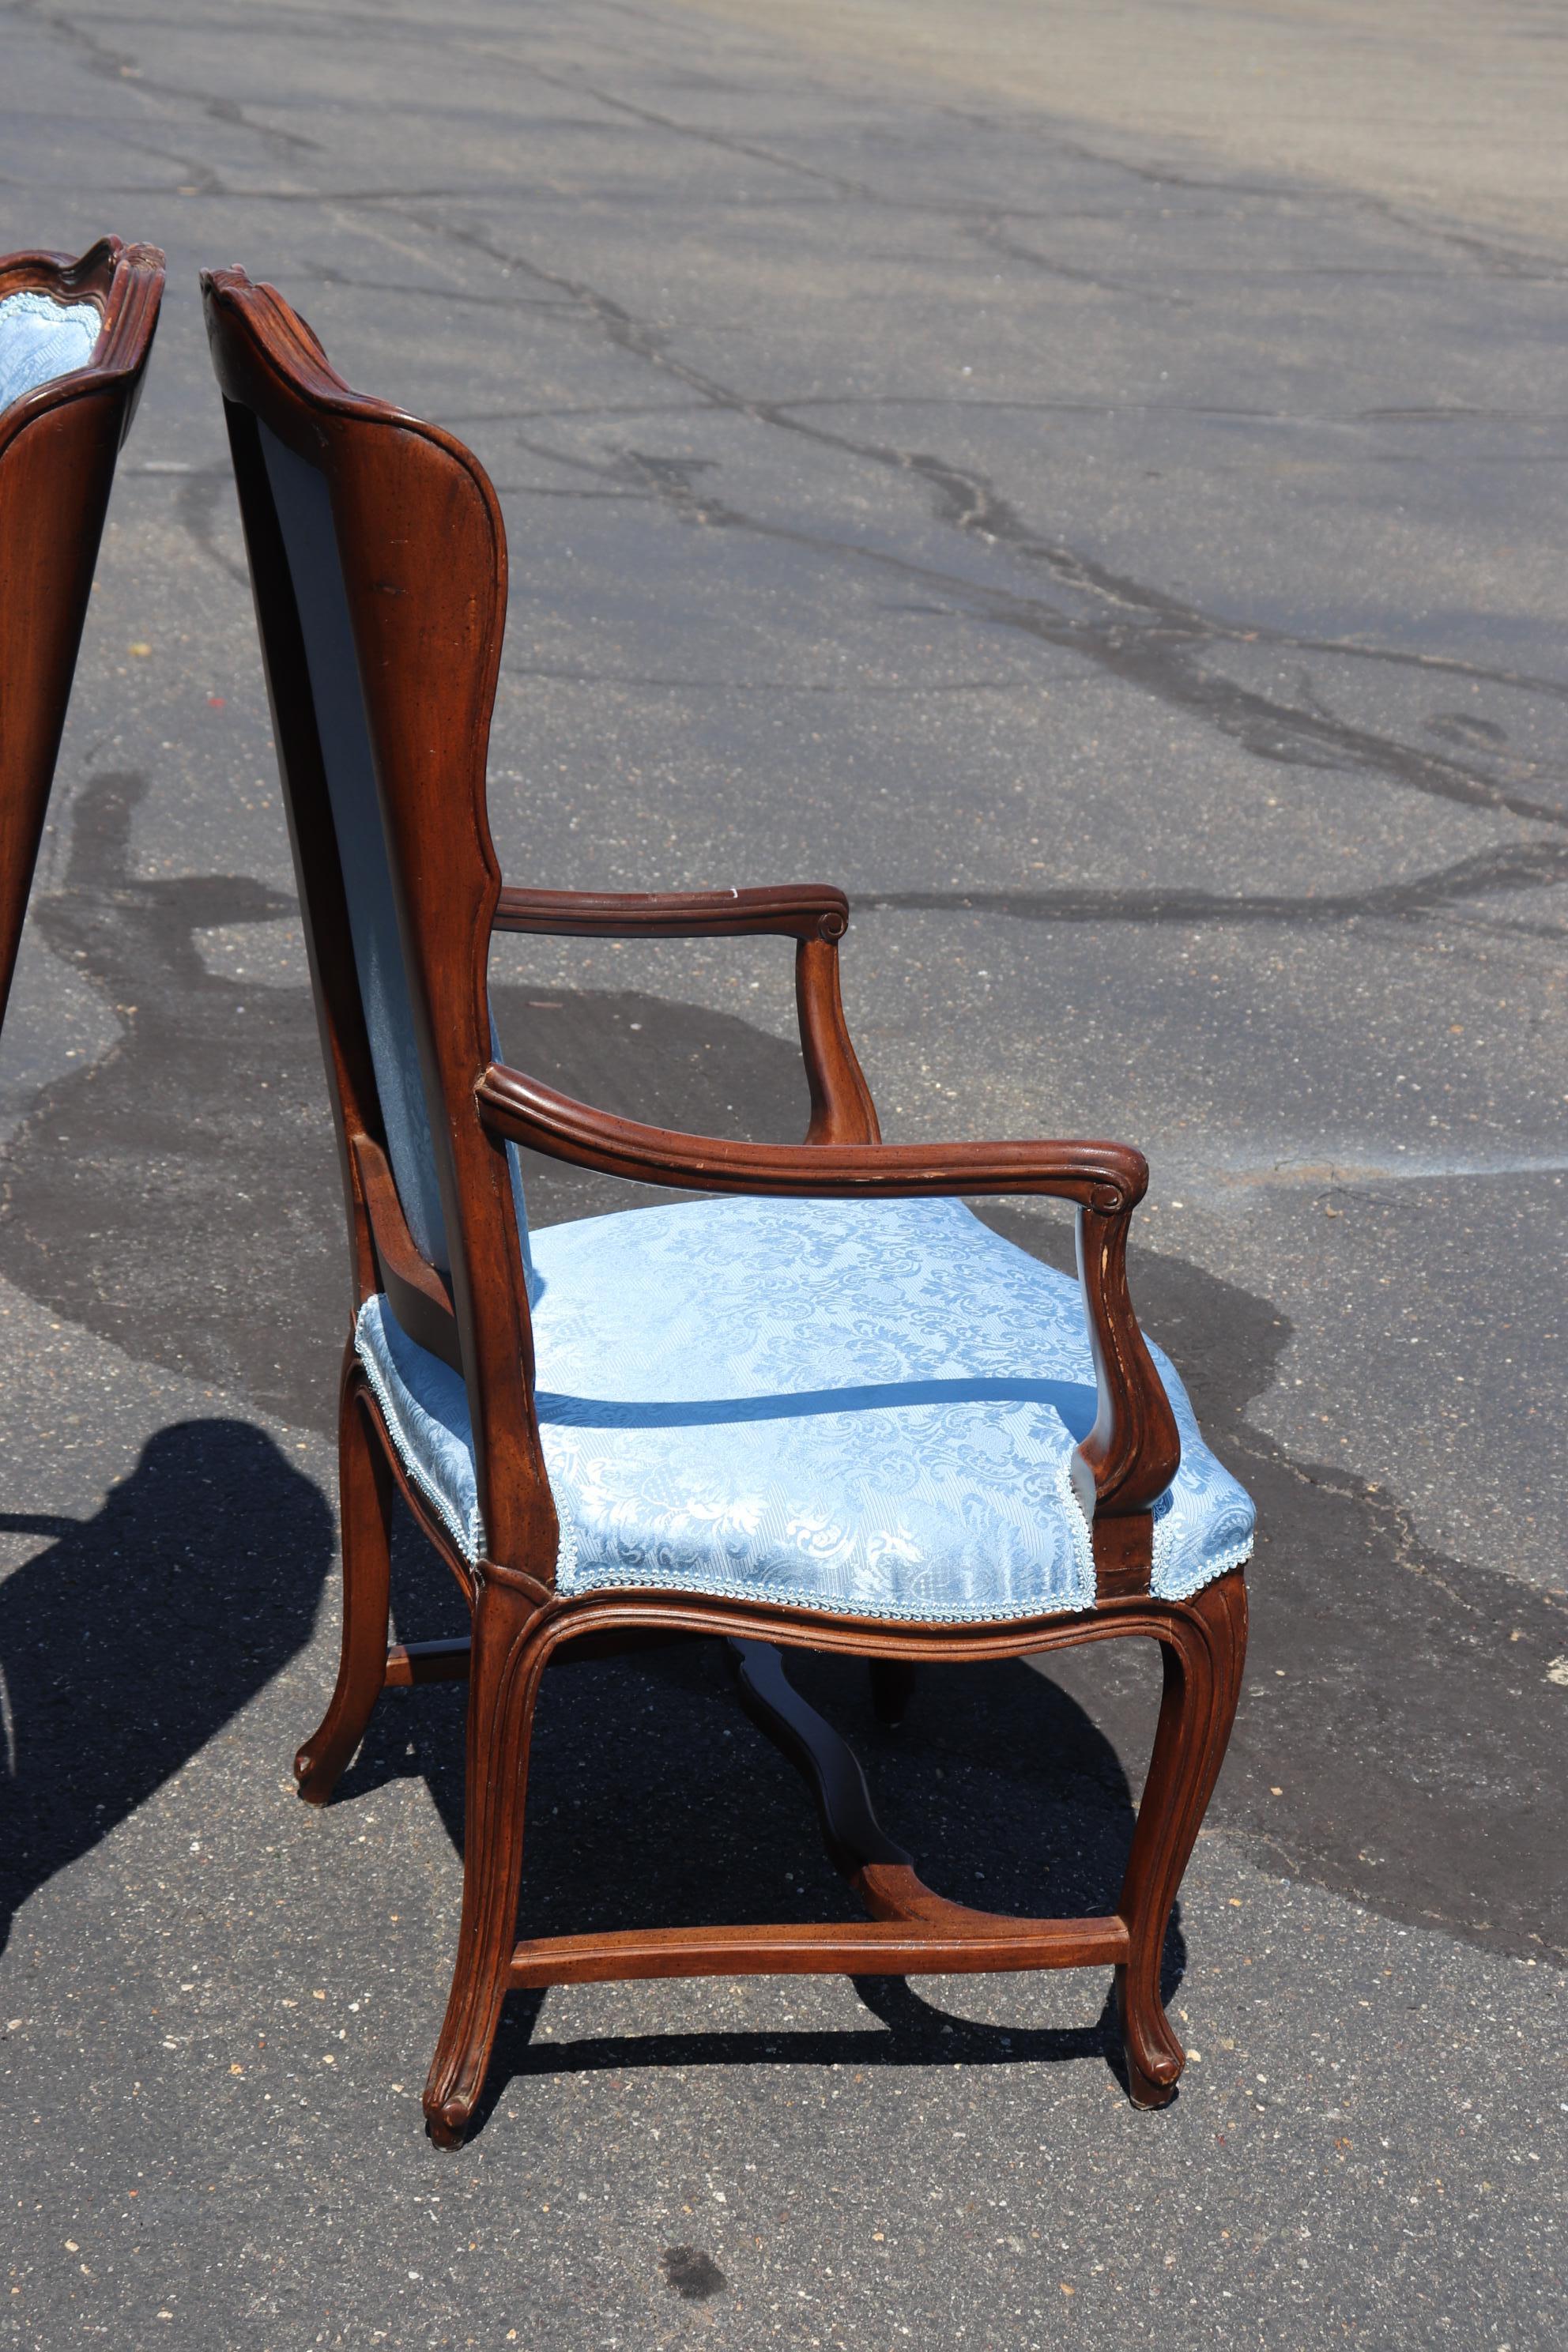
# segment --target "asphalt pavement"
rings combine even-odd
[[[0,245],[79,248],[104,228],[165,246],[171,282],[143,406],[121,462],[0,1071],[0,1733],[10,1777],[0,1953],[0,2119],[8,2318],[18,2346],[714,2347],[1322,2347],[1547,2352],[1563,2344],[1568,1636],[1563,1368],[1568,838],[1568,221],[1558,215],[1563,33],[1554,9],[1415,7],[1065,5],[635,0],[2,8]],[[1116,1135],[1151,1156],[1133,1296],[1260,1511],[1252,1651],[1237,1730],[1167,1951],[1171,2006],[1193,2060],[1171,2109],[1134,2114],[1111,2071],[1101,1978],[634,1984],[513,1998],[481,2126],[456,2156],[425,2140],[417,2099],[443,2005],[460,1894],[461,1691],[390,1695],[331,1810],[295,1801],[288,1765],[330,1689],[335,1654],[333,1395],[347,1303],[336,1171],[222,423],[205,350],[195,272],[234,260],[284,289],[350,380],[457,430],[492,471],[511,540],[510,614],[491,752],[491,819],[510,878],[623,889],[830,879],[851,894],[846,1003],[890,1138]],[[806,1798],[702,1648],[562,1675],[538,1738],[523,1901],[531,1928],[843,1913]],[[1152,1661],[1093,1655],[923,1673],[903,1729],[879,1731],[853,1665],[808,1661],[798,1678],[857,1741],[889,1827],[942,1890],[1002,1909],[1100,1908],[1115,1884],[1152,1722]],[[805,1123],[784,947],[504,941],[494,978],[508,1057],[583,1096],[667,1124],[794,1140]],[[458,1630],[461,1601],[405,1539],[395,1601],[403,1638]],[[643,1195],[546,1166],[531,1171],[535,1221],[599,1213]],[[1063,1263],[1066,1225],[1023,1202],[984,1212],[1026,1247]]]

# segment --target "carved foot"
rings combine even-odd
[[[1140,2110],[1154,2110],[1168,2105],[1175,2096],[1177,2086],[1175,2080],[1162,2082],[1144,2073],[1132,2054],[1131,2044],[1124,2042],[1123,2053],[1130,2103]]]
[[[333,1769],[331,1759],[321,1752],[328,1747],[324,1726],[295,1756],[292,1768],[301,1800],[318,1808],[328,1802],[342,1768],[341,1762]]]
[[[1130,2101],[1136,2108],[1153,2109],[1167,2105],[1174,2096],[1187,2058],[1156,1995],[1142,2000],[1130,1996],[1125,1968],[1117,1969],[1116,2006],[1121,2030],[1122,2048]]]
[[[427,2136],[436,2146],[447,2150],[456,2150],[463,2145],[472,2116],[472,2105],[449,2098],[445,2104],[433,2108],[426,2101],[425,2112]]]

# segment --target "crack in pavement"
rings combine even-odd
[[[1527,282],[1558,283],[1568,275],[1568,268],[1546,250],[1478,231],[1436,210],[1415,215],[1395,199],[1341,182],[1310,178],[1295,173],[1276,181],[1248,176],[1238,167],[1216,176],[1194,169],[1183,170],[1172,160],[1143,162],[1068,132],[1063,121],[1052,117],[1043,122],[1037,109],[1009,117],[949,101],[932,110],[979,128],[1011,135],[1034,131],[1046,137],[1056,151],[1092,166],[1114,172],[1152,187],[1284,205],[1306,200],[1366,214],[1416,238],[1436,240],[1479,265],[1482,274]]]
[[[1290,895],[1275,893],[1220,894],[1198,890],[1073,887],[1028,891],[976,889],[856,892],[855,912],[892,910],[973,912],[1029,921],[1195,925],[1263,922],[1291,926],[1345,922],[1365,917],[1408,920],[1463,899],[1493,892],[1552,887],[1568,881],[1568,844],[1536,841],[1476,853],[1437,871],[1355,892]]]
[[[1089,604],[1087,617],[1049,601],[820,532],[775,524],[695,491],[688,480],[655,479],[659,493],[686,520],[794,544],[837,560],[882,566],[943,592],[952,605],[977,619],[1073,651],[1272,763],[1366,773],[1397,787],[1555,826],[1568,825],[1568,811],[1476,772],[1474,766],[1239,683],[1203,666],[1200,656],[1215,643],[1241,641],[1306,652],[1324,649],[1278,629],[1244,629],[1128,576],[1028,525],[984,473],[926,453],[861,439],[805,421],[786,403],[749,397],[668,352],[655,329],[591,286],[396,195],[386,205],[426,233],[525,274],[584,310],[616,346],[681,382],[707,405],[920,480],[929,489],[936,520],[1049,572],[1058,587]],[[644,121],[652,129],[730,148],[820,179],[812,168],[691,126],[578,79],[533,68],[542,79]],[[121,55],[32,0],[18,0],[22,10],[79,41],[93,68],[120,75]],[[186,99],[225,121],[246,120],[230,101],[170,88],[165,94]],[[826,175],[846,195],[883,204],[895,201],[860,184]],[[1342,648],[1366,661],[1385,658],[1376,648]],[[943,208],[960,220],[977,209],[953,201]],[[1538,688],[1568,695],[1568,687],[1531,681]],[[1062,152],[1079,152],[1070,140],[1058,139]]]
[[[242,128],[268,146],[285,152],[321,153],[321,142],[256,121],[236,101],[222,96],[148,77],[131,51],[117,50],[66,12],[48,9],[41,0],[11,0],[10,12],[47,31],[75,50],[85,70],[137,91],[194,106],[213,121],[229,128]],[[132,24],[134,18],[116,20]]]
[[[730,529],[918,582],[977,619],[1074,652],[1272,763],[1366,773],[1389,785],[1558,827],[1568,825],[1564,808],[1504,786],[1462,761],[1268,695],[1200,666],[1199,656],[1216,642],[1247,642],[1306,651],[1289,632],[1221,623],[1181,598],[1143,584],[1026,524],[984,474],[926,453],[855,438],[795,415],[785,403],[746,395],[667,350],[658,331],[586,282],[534,260],[474,224],[458,225],[414,205],[391,206],[415,227],[571,296],[612,344],[686,386],[710,407],[918,480],[928,489],[935,520],[1049,572],[1057,587],[1089,603],[1087,617],[1047,599],[820,530],[750,515],[693,484],[685,469],[648,475],[680,519],[707,528]]]
[[[1020,242],[1006,225],[1032,216],[1004,206],[968,226],[965,233],[983,247],[1051,278],[1088,287],[1095,291],[1131,296],[1157,306],[1184,310],[1193,307],[1188,299],[1160,286],[1136,286],[1079,266],[1054,259]]]

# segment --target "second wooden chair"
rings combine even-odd
[[[5,586],[0,601],[0,1023],[9,994],[119,449],[131,425],[159,314],[164,275],[163,253],[105,236],[77,259],[50,252],[21,252],[0,257],[0,553]]]

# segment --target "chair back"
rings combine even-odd
[[[526,1223],[514,1159],[481,1128],[473,1089],[496,1054],[488,996],[489,937],[500,883],[485,805],[485,762],[505,609],[506,540],[493,489],[472,455],[450,436],[385,403],[353,392],[331,368],[312,331],[276,292],[232,268],[204,277],[209,338],[226,407],[317,1004],[341,1147],[358,1304],[382,1291],[406,1332],[461,1372],[468,1388],[484,1522],[494,1559],[553,1562],[556,1533],[531,1402]]]
[[[46,251],[0,256],[0,562],[5,584],[0,601],[0,1022],[8,1000],[117,456],[134,413],[159,313],[164,274],[163,255],[155,248],[105,237],[77,259]]]
[[[259,417],[256,428],[300,625],[331,825],[343,887],[349,931],[387,1153],[405,1220],[421,1255],[436,1270],[449,1274],[450,1263],[439,1184],[361,677],[327,481],[320,467],[299,456]]]

